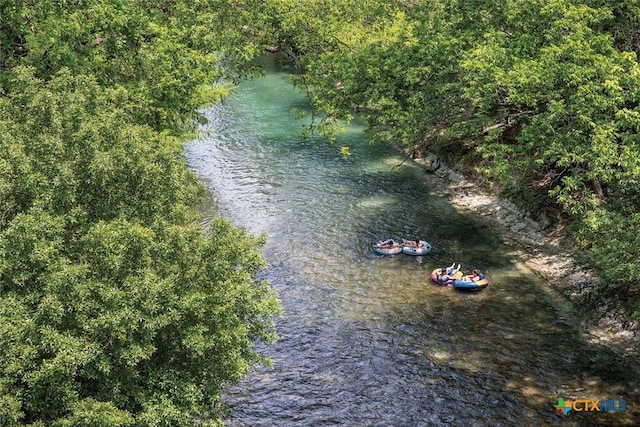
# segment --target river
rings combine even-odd
[[[627,377],[624,362],[608,349],[591,340],[564,300],[523,265],[513,249],[500,243],[494,232],[455,210],[429,188],[420,167],[382,144],[368,145],[358,124],[350,126],[334,146],[316,138],[305,141],[298,136],[302,123],[292,117],[291,109],[308,110],[305,96],[290,86],[287,69],[272,67],[265,77],[243,83],[231,98],[205,112],[210,122],[201,129],[203,135],[186,146],[187,162],[209,188],[210,196],[204,209],[205,222],[218,215],[251,232],[268,234],[262,251],[270,265],[261,273],[276,289],[286,314],[277,321],[278,342],[258,347],[273,360],[272,366],[258,369],[222,395],[228,410],[225,422],[230,426],[457,426],[632,425],[640,421],[636,379]],[[430,271],[456,261],[467,271],[478,268],[490,279],[489,287],[473,294],[431,284]],[[373,242],[388,238],[427,239],[435,248],[424,257],[374,255],[370,248]],[[613,400],[611,411],[570,411],[566,416],[555,408],[559,399]],[[352,155],[345,160],[338,151],[341,144],[350,145]]]

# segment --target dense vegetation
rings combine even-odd
[[[251,43],[241,43],[237,32],[220,31],[229,14],[242,21],[243,16],[221,3],[181,1],[81,1],[65,2],[4,1],[0,5],[0,425],[106,426],[113,425],[169,425],[218,424],[216,408],[221,386],[238,380],[251,366],[266,361],[252,349],[255,341],[275,338],[271,317],[280,310],[271,286],[254,278],[264,262],[258,250],[263,241],[218,219],[204,232],[193,208],[203,194],[203,187],[186,167],[178,137],[193,127],[196,108],[218,100],[228,92],[226,85],[213,85],[228,73],[242,70],[245,59],[253,56]]]
[[[359,112],[368,120],[370,140],[391,142],[418,156],[433,152],[490,185],[551,226],[562,226],[578,257],[585,265],[596,269],[604,280],[595,294],[610,294],[624,302],[628,313],[640,319],[640,119],[640,68],[638,64],[640,6],[631,1],[549,0],[485,0],[379,1],[342,2],[330,0],[289,4],[278,19],[282,48],[293,53],[298,66],[297,83],[308,91],[314,110],[316,128],[331,135],[332,129]]]
[[[332,129],[360,112],[368,122],[370,139],[397,144],[416,156],[431,152],[462,166],[552,225],[564,225],[583,262],[601,271],[604,290],[634,303],[640,319],[640,139],[639,5],[632,1],[560,0],[433,0],[429,1],[337,0],[196,0],[118,1],[82,0],[47,2],[1,1],[0,6],[0,425],[182,425],[218,423],[217,402],[221,387],[240,378],[251,366],[264,360],[252,350],[254,341],[274,339],[271,318],[279,309],[270,286],[254,279],[264,262],[257,249],[262,241],[218,219],[204,232],[193,208],[203,194],[202,187],[184,165],[179,139],[199,121],[197,109],[227,96],[234,79],[251,73],[250,60],[266,50],[285,52],[296,65],[295,83],[306,89],[315,114],[311,128],[331,136]]]

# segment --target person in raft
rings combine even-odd
[[[389,240],[378,242],[376,246],[380,248],[390,248],[394,247],[397,243],[392,239],[387,239]]]
[[[475,269],[473,271],[472,277],[472,281],[476,281],[481,280],[485,277],[484,276],[479,270]]]
[[[453,276],[460,270],[461,266],[458,262],[458,268],[455,268],[455,261],[451,266],[446,269],[446,273],[451,276]]]
[[[423,248],[424,246],[419,239],[415,239],[415,240],[405,242],[405,245],[410,247],[413,248]]]
[[[485,277],[484,276],[479,270],[475,269],[474,268],[472,275],[465,276],[462,281],[469,282],[473,282],[481,280]]]
[[[454,278],[454,275],[459,271],[461,267],[459,263],[457,269],[455,267],[455,261],[450,267],[444,268],[440,268],[440,270],[438,274],[438,280],[442,282],[445,282]]]

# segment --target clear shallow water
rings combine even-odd
[[[230,426],[323,426],[346,425],[404,426],[449,425],[453,426],[590,425],[631,425],[638,420],[637,378],[628,378],[623,362],[605,348],[590,342],[564,302],[524,266],[509,247],[501,245],[494,234],[431,193],[418,166],[382,145],[367,145],[358,126],[352,126],[334,147],[318,140],[303,141],[296,135],[302,123],[293,119],[291,108],[307,109],[306,99],[288,84],[286,71],[273,70],[261,79],[243,84],[236,96],[206,112],[209,122],[202,137],[186,146],[188,164],[208,186],[212,197],[205,209],[205,221],[218,214],[253,233],[268,233],[263,253],[270,265],[263,273],[277,291],[286,314],[278,322],[279,342],[260,349],[273,359],[273,365],[251,374],[241,384],[229,388],[223,397],[230,410],[225,423]],[[429,274],[435,267],[460,262],[466,272],[478,267],[490,278],[489,288],[477,293],[465,293],[431,284]],[[380,257],[369,250],[373,242],[388,238],[420,238],[431,242],[435,250],[425,257]],[[627,411],[570,413],[566,418],[554,409],[559,399],[625,399]],[[353,155],[345,160],[339,155],[339,144],[350,144]]]

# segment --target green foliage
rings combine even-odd
[[[176,134],[193,125],[196,109],[220,100],[228,93],[228,88],[217,84],[226,74],[234,74],[233,69],[223,66],[220,51],[228,54],[225,61],[240,65],[255,53],[261,39],[253,40],[233,24],[234,20],[247,19],[247,14],[237,10],[236,5],[222,0],[211,2],[174,1],[168,2],[125,0],[111,2],[99,0],[85,0],[70,2],[4,2],[0,9],[0,42],[0,84],[7,79],[7,73],[17,65],[32,66],[38,78],[48,79],[64,68],[75,74],[94,75],[100,86],[114,88],[122,86],[130,93],[133,101],[129,112],[137,122],[152,126],[156,130],[169,129]],[[258,26],[257,32],[262,32],[262,26]],[[230,56],[233,49],[236,57]]]
[[[190,425],[196,416],[206,416],[208,408],[213,408],[222,385],[239,379],[253,364],[265,361],[253,351],[253,341],[274,339],[271,316],[278,311],[277,299],[266,282],[254,282],[253,277],[264,264],[257,248],[262,242],[220,220],[213,221],[206,237],[199,226],[172,225],[160,220],[150,228],[123,219],[96,223],[75,242],[64,242],[64,219],[40,212],[19,215],[2,234],[0,249],[0,277],[2,286],[0,318],[0,371],[6,400],[13,404],[13,411],[2,414],[2,425],[10,425],[9,420],[70,424],[84,417],[136,420],[138,426],[161,422],[170,425]],[[88,404],[86,399],[94,399],[101,403]]]
[[[637,2],[629,1],[595,0],[589,0],[584,3],[594,8],[600,8],[605,7],[611,10],[614,19],[606,21],[601,23],[600,27],[602,31],[612,35],[614,38],[616,46],[622,51],[630,51],[640,54],[640,32],[637,31],[640,26],[640,6]]]
[[[640,214],[626,215],[606,209],[596,209],[585,216],[576,234],[581,251],[581,257],[592,265],[601,266],[601,276],[610,289],[618,290],[623,300],[640,292],[636,284],[640,281],[640,262],[637,255],[640,247]]]
[[[35,204],[40,204],[57,213],[72,213],[75,221],[107,220],[120,216],[135,218],[148,223],[157,215],[183,220],[188,219],[187,207],[193,205],[203,193],[194,175],[185,169],[180,145],[169,136],[155,133],[150,128],[134,124],[126,113],[131,100],[125,90],[103,91],[92,78],[74,76],[64,70],[47,84],[34,78],[30,69],[19,68],[16,72],[9,95],[0,99],[4,120],[0,124],[0,165],[6,178],[0,187],[2,223],[10,220],[16,213],[25,211]]]
[[[222,386],[238,381],[251,367],[269,361],[254,351],[255,342],[275,340],[273,318],[281,309],[270,285],[254,278],[265,262],[258,251],[265,238],[252,236],[222,220],[213,220],[206,232],[197,222],[200,216],[191,208],[203,197],[203,187],[186,167],[178,137],[193,127],[196,108],[218,100],[232,89],[228,84],[213,84],[228,72],[221,65],[219,53],[228,41],[218,20],[236,7],[235,2],[155,2],[86,0],[78,2],[3,2],[0,6],[0,305],[0,426],[34,425],[77,426],[219,425],[218,400]],[[246,53],[233,58],[239,65],[257,43],[239,38],[233,48]]]
[[[127,413],[118,409],[108,402],[99,402],[89,398],[80,402],[74,406],[73,413],[67,418],[52,424],[56,427],[121,427],[133,425],[133,418]]]

